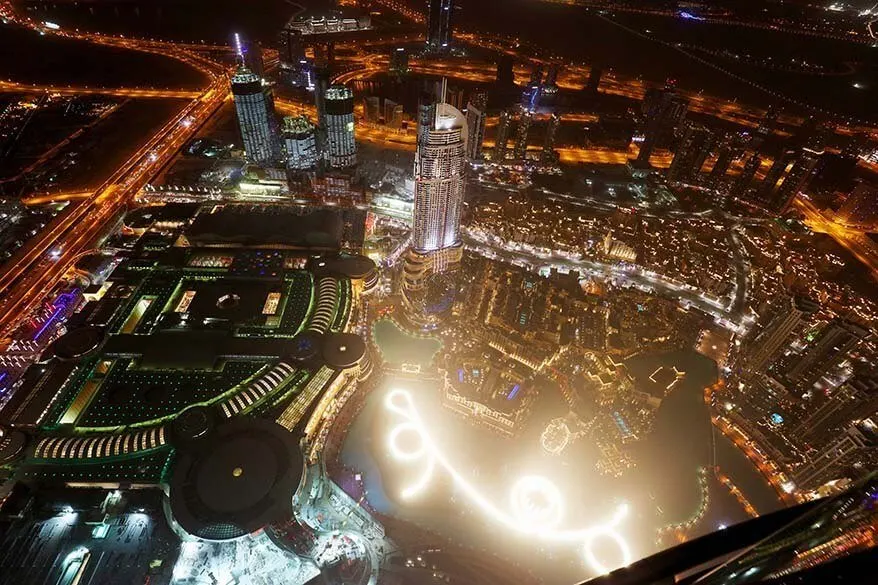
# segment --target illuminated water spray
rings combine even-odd
[[[416,408],[410,392],[396,388],[385,396],[385,407],[402,419],[388,433],[388,445],[391,455],[398,461],[408,464],[420,463],[423,472],[401,490],[401,497],[408,499],[415,497],[427,488],[438,471],[443,471],[451,477],[459,490],[491,519],[513,531],[553,542],[581,543],[585,563],[596,572],[603,574],[613,569],[604,565],[596,556],[594,546],[600,539],[610,539],[620,551],[623,565],[628,565],[632,560],[632,554],[627,542],[616,529],[628,514],[628,505],[620,504],[607,522],[577,529],[561,528],[565,515],[564,498],[556,485],[545,477],[533,475],[524,476],[512,485],[507,508],[502,508],[491,498],[485,495],[458,472],[431,437]]]

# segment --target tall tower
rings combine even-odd
[[[264,164],[277,160],[280,150],[272,97],[270,87],[256,75],[242,65],[231,79],[231,88],[246,158],[253,163]]]
[[[282,134],[284,145],[286,165],[288,169],[296,171],[310,170],[317,165],[317,153],[315,133],[315,127],[306,116],[297,116],[283,118]]]
[[[514,147],[514,158],[518,160],[523,160],[526,158],[527,146],[527,142],[529,131],[533,118],[533,113],[525,108],[521,108],[518,124],[516,131],[516,139]]]
[[[814,175],[822,153],[805,148],[798,154],[786,176],[773,195],[768,201],[768,207],[779,214],[786,211],[797,194],[805,189]]]
[[[672,182],[690,182],[699,172],[708,154],[712,137],[711,132],[704,126],[693,123],[686,123],[681,141],[668,170],[667,179]]]
[[[500,115],[495,142],[493,157],[493,162],[504,162],[509,138],[509,133],[512,121],[512,115],[508,110],[504,110]]]
[[[649,158],[655,148],[664,148],[670,145],[675,129],[683,122],[688,106],[688,100],[678,95],[673,85],[667,85],[661,89],[650,88],[646,93],[642,106],[645,122],[643,130],[644,140],[640,147],[637,162],[641,165],[648,164]]]
[[[557,131],[560,125],[561,118],[557,113],[553,113],[550,118],[547,128],[544,142],[541,154],[541,161],[544,163],[552,163],[556,161],[555,145],[556,146]]]
[[[789,150],[785,150],[776,157],[766,174],[759,188],[759,200],[766,205],[771,199],[776,189],[778,182],[784,174],[793,159],[795,155],[795,151]]]
[[[736,150],[731,139],[726,138],[722,140],[717,152],[717,156],[712,169],[707,179],[708,186],[714,189],[722,187],[725,180],[726,174],[736,154]]]
[[[328,159],[330,167],[339,169],[351,167],[356,164],[356,150],[354,116],[354,100],[352,90],[342,85],[333,85],[326,92],[325,98],[326,108],[326,124]]]
[[[453,0],[429,0],[429,9],[427,23],[427,44],[433,50],[443,51],[449,49],[452,39],[452,22]]]
[[[438,103],[435,117],[428,131],[424,143],[418,145],[415,161],[415,197],[412,236],[412,248],[418,253],[430,253],[460,245],[460,217],[464,194],[464,183],[465,162],[468,132],[466,120],[459,110],[445,103]]]
[[[462,256],[462,243],[460,237],[460,219],[464,196],[468,131],[466,119],[460,111],[442,100],[435,106],[435,115],[423,141],[418,144],[415,160],[415,194],[411,248],[406,254],[403,273],[402,297],[407,319],[421,328],[435,328],[450,311],[456,289],[454,274]]]
[[[790,336],[797,327],[803,318],[814,313],[819,309],[819,305],[806,297],[798,297],[792,298],[786,297],[781,300],[780,305],[766,326],[754,337],[752,342],[745,343],[745,364],[750,373],[759,373],[775,359],[783,348],[787,345]]]
[[[825,326],[817,338],[801,355],[791,366],[786,373],[786,378],[793,382],[802,390],[808,390],[817,381],[832,370],[846,357],[848,353],[871,333],[859,325],[846,320],[836,319]]]
[[[733,184],[732,195],[739,197],[745,197],[753,183],[756,173],[761,165],[761,159],[759,153],[754,153],[746,162],[740,174]]]
[[[468,131],[467,144],[467,156],[470,161],[479,160],[482,156],[482,145],[484,137],[486,123],[487,101],[487,94],[483,91],[478,91],[471,94],[466,109],[466,118]]]

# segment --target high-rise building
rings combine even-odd
[[[244,55],[244,65],[260,78],[264,78],[264,67],[263,52],[261,46],[258,42],[252,42],[247,45]]]
[[[808,442],[811,447],[822,448],[835,438],[840,430],[850,425],[854,420],[871,417],[878,413],[878,378],[873,375],[854,376],[834,390],[817,409],[810,412],[797,426],[793,427],[790,434],[803,439]]]
[[[436,99],[434,94],[428,91],[422,91],[419,96],[418,105],[417,145],[425,143],[429,132],[434,122],[436,114]]]
[[[849,352],[859,345],[870,333],[868,329],[850,321],[841,319],[835,319],[824,327],[819,335],[788,368],[785,377],[803,391],[809,390],[820,378],[829,373],[848,356]]]
[[[503,54],[498,58],[496,76],[497,84],[501,87],[509,87],[515,85],[514,76],[514,61],[511,56]]]
[[[778,213],[782,213],[786,211],[797,194],[805,189],[814,175],[822,153],[813,151],[806,148],[799,152],[785,177],[774,193],[768,200],[767,204],[770,209]]]
[[[531,70],[531,75],[529,81],[531,84],[541,85],[543,81],[543,77],[544,69],[541,63],[536,63]]]
[[[343,85],[333,85],[326,92],[325,98],[326,108],[326,120],[327,148],[329,164],[331,168],[347,168],[356,164],[356,151],[353,92]]]
[[[306,57],[304,44],[301,31],[292,29],[284,28],[280,34],[278,55],[281,63],[292,64],[298,64],[300,60]]]
[[[761,165],[761,159],[759,153],[753,153],[744,165],[741,173],[734,182],[732,189],[732,195],[742,198],[746,196],[752,185],[757,171]]]
[[[453,35],[452,30],[452,22],[453,0],[429,0],[429,8],[427,22],[427,43],[429,48],[438,51],[446,50],[450,47]]]
[[[231,88],[246,158],[253,163],[265,164],[277,161],[280,150],[272,96],[270,86],[245,67],[240,67],[231,80]]]
[[[837,215],[839,222],[846,225],[863,229],[873,229],[878,226],[878,188],[873,184],[861,182],[855,186],[839,209]]]
[[[412,248],[419,253],[430,253],[460,245],[460,217],[463,201],[465,183],[464,179],[467,137],[468,133],[465,117],[459,110],[445,103],[438,103],[434,120],[429,127],[425,141],[419,144],[415,159],[415,196],[412,235]]]
[[[648,89],[642,104],[642,110],[645,121],[643,128],[643,138],[637,160],[639,164],[643,165],[647,164],[654,148],[668,148],[673,141],[675,131],[684,119],[688,106],[688,100],[678,95],[675,88],[671,85],[667,85],[661,89],[653,88]]]
[[[745,366],[749,374],[755,374],[764,370],[779,354],[789,342],[790,335],[795,331],[803,319],[819,310],[819,305],[807,297],[797,296],[793,298],[788,297],[782,298],[772,313],[767,325],[755,334],[751,341],[745,342],[744,350]]]
[[[451,86],[448,86],[445,91],[445,102],[459,110],[463,110],[466,104],[464,96],[465,94],[463,88]]]
[[[317,116],[317,122],[318,130],[325,132],[326,124],[326,93],[329,88],[330,73],[328,68],[324,67],[319,67],[315,65],[314,72],[314,93]]]
[[[778,183],[795,156],[795,151],[791,150],[783,150],[775,159],[767,172],[760,185],[758,191],[758,198],[762,203],[767,204],[771,199],[777,187]]]
[[[738,151],[734,148],[733,139],[727,138],[720,142],[717,152],[717,156],[707,180],[707,185],[714,189],[718,189],[722,187],[728,170]]]
[[[599,89],[600,82],[603,72],[602,67],[597,63],[592,63],[590,68],[589,75],[585,88],[586,91],[593,94],[597,94]]]
[[[315,127],[306,116],[297,116],[283,118],[282,133],[284,145],[286,165],[288,169],[298,171],[313,169],[317,164],[317,151],[315,133]]]
[[[545,164],[553,163],[557,161],[557,156],[555,150],[557,134],[561,119],[557,113],[553,113],[550,118],[547,127],[543,148],[541,154],[541,161]]]
[[[387,126],[393,129],[399,130],[402,126],[404,113],[402,104],[399,104],[389,99],[385,99],[384,106],[384,121]]]
[[[532,112],[536,111],[538,106],[542,91],[542,86],[538,83],[534,81],[531,81],[522,92],[520,104],[522,108]]]
[[[398,47],[390,52],[389,67],[389,73],[399,75],[404,75],[408,73],[409,67],[409,57],[408,53],[404,47]]]
[[[468,132],[467,145],[467,158],[471,161],[482,159],[482,145],[484,138],[487,115],[487,94],[483,91],[476,91],[470,95],[466,110],[466,116]]]
[[[523,160],[526,158],[527,146],[529,131],[533,118],[533,114],[529,109],[521,108],[516,131],[516,136],[513,153],[516,160]]]
[[[378,124],[382,115],[380,98],[376,96],[367,96],[363,98],[363,106],[364,118],[367,123]]]
[[[559,65],[553,63],[548,66],[545,81],[543,85],[543,95],[555,95],[558,91],[557,79],[559,72]]]
[[[505,109],[500,115],[496,135],[494,150],[492,159],[496,162],[502,162],[505,160],[512,120],[512,113]]]
[[[777,125],[779,115],[774,106],[770,106],[766,112],[764,117],[757,128],[757,134],[764,136],[772,135]]]
[[[793,474],[792,479],[799,490],[815,490],[832,481],[846,479],[855,480],[874,471],[878,465],[878,422],[872,418],[866,418],[852,424],[827,446]]]
[[[687,123],[684,128],[682,136],[678,147],[667,173],[667,179],[672,182],[691,182],[698,174],[708,155],[712,139],[711,131],[702,125],[694,123]]]

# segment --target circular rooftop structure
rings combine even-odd
[[[105,334],[104,330],[98,327],[88,325],[70,330],[52,343],[52,353],[61,360],[77,360],[91,354],[100,348],[105,339]]]
[[[313,331],[306,330],[298,334],[292,339],[290,357],[299,362],[309,361],[315,358],[320,354],[323,343],[323,335]]]
[[[253,418],[239,418],[218,426],[210,436],[190,446],[181,445],[170,483],[170,509],[175,521],[188,533],[206,540],[229,540],[260,529],[270,523],[292,519],[292,498],[303,475],[304,459],[294,438],[286,429],[271,421]]]
[[[366,347],[365,343],[361,337],[355,334],[349,333],[337,333],[326,336],[323,342],[322,355],[327,366],[338,369],[345,369],[350,368],[358,364],[364,358],[366,351]]]
[[[173,422],[172,429],[175,442],[182,443],[193,442],[206,438],[214,428],[216,416],[212,409],[202,406],[193,406],[184,410],[177,416]]]
[[[27,443],[27,437],[23,432],[0,427],[0,465],[4,465],[13,461],[19,458],[23,455],[25,447]]]

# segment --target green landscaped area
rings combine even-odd
[[[109,371],[96,396],[84,414],[77,422],[78,427],[108,427],[134,424],[174,414],[195,403],[211,400],[257,373],[267,363],[255,361],[230,361],[219,371],[177,371],[128,369],[130,360],[118,360]]]
[[[287,284],[286,297],[281,323],[278,333],[284,335],[293,335],[298,332],[304,321],[308,316],[312,304],[313,286],[311,274],[305,271],[301,271],[286,277]]]
[[[439,339],[432,337],[420,337],[406,332],[390,319],[383,319],[374,323],[372,333],[373,340],[378,347],[385,362],[393,365],[416,364],[423,368],[429,366],[435,356],[442,349],[442,343]]]

